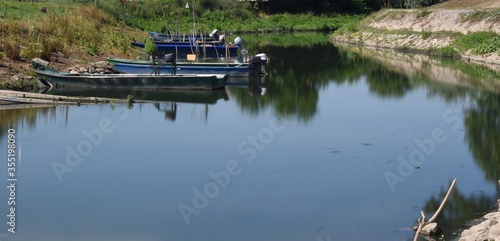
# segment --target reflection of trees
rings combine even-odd
[[[0,109],[0,119],[2,120],[0,123],[0,136],[4,136],[8,129],[16,126],[16,124],[22,123],[23,126],[30,127],[34,127],[39,116],[46,116],[51,114],[55,114],[55,107],[46,107],[44,108],[28,108],[6,109]]]
[[[402,98],[408,93],[422,86],[427,90],[429,96],[437,96],[448,102],[452,101],[463,100],[475,92],[464,86],[452,85],[441,79],[432,79],[442,76],[430,74],[432,62],[423,62],[420,69],[407,70],[413,65],[406,65],[402,68],[397,61],[386,62],[368,54],[359,53],[348,50],[340,50],[328,41],[326,35],[309,34],[271,35],[258,35],[246,37],[245,45],[253,53],[265,52],[270,58],[270,62],[266,68],[269,73],[266,77],[265,86],[267,90],[264,96],[249,96],[247,92],[240,90],[232,91],[232,95],[239,104],[242,110],[257,115],[261,109],[271,108],[281,116],[296,116],[298,120],[307,121],[311,120],[317,112],[317,103],[319,99],[319,91],[331,84],[353,84],[365,79],[371,93],[384,98]]]
[[[484,171],[486,179],[496,183],[500,178],[500,95],[489,92],[484,92],[476,98],[474,105],[465,111],[464,124],[466,130],[465,134],[465,138],[476,162],[480,168]]]
[[[402,75],[388,69],[379,67],[379,68],[372,69],[367,77],[367,82],[369,86],[371,92],[376,93],[380,96],[385,97],[404,97],[405,94],[412,89],[408,76]]]
[[[266,68],[268,72],[265,84],[267,91],[265,96],[260,97],[258,101],[250,97],[243,92],[232,92],[241,109],[256,114],[260,110],[271,106],[279,115],[286,116],[296,115],[298,120],[309,121],[317,112],[317,105],[319,98],[319,91],[333,83],[340,84],[352,84],[357,82],[365,76],[371,92],[384,97],[403,97],[406,92],[412,91],[412,83],[410,77],[388,69],[375,61],[364,58],[357,54],[347,51],[339,52],[337,48],[330,44],[318,43],[306,47],[290,45],[266,45],[265,52],[273,58]]]

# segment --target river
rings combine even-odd
[[[427,60],[414,60],[403,54],[390,59],[380,59],[376,53],[346,50],[334,46],[324,34],[251,36],[246,46],[251,54],[265,52],[270,60],[263,83],[233,84],[224,91],[210,92],[134,93],[136,99],[147,98],[165,100],[155,103],[109,104],[1,109],[0,144],[4,153],[0,175],[0,240],[215,240],[255,241],[260,240],[343,240],[412,240],[414,232],[410,230],[423,210],[428,218],[433,215],[454,177],[459,181],[438,220],[447,241],[453,239],[467,222],[493,209],[499,196],[500,162],[500,95],[489,88],[484,76],[499,76],[480,67],[460,66]]]

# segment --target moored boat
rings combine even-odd
[[[237,56],[239,47],[238,45],[226,44],[212,43],[208,44],[188,43],[178,43],[180,42],[172,43],[163,43],[157,42],[156,45],[159,53],[197,53],[206,54],[219,57],[224,56],[233,56],[233,57]],[[143,48],[145,47],[145,43],[139,42],[132,42],[132,46]]]
[[[190,74],[196,73],[199,74],[227,74],[231,77],[256,77],[265,75],[265,67],[267,60],[267,56],[264,54],[260,54],[254,56],[248,57],[246,61],[229,63],[219,62],[156,62],[154,65],[152,61],[123,59],[117,58],[108,58],[107,61],[113,64],[115,70],[123,73],[146,74],[150,74],[156,71],[163,73]]]
[[[212,37],[207,34],[196,35],[194,38],[193,36],[186,34],[168,34],[153,32],[149,32],[150,37],[155,41],[168,42],[188,42],[194,40],[192,39],[201,40],[211,39]]]
[[[62,72],[52,69],[35,61],[32,61],[33,68],[39,77],[39,84],[48,88],[75,87],[91,87],[114,88],[131,87],[145,89],[174,89],[197,90],[208,90],[223,89],[227,84],[228,74],[187,74],[183,75],[161,74],[85,74]]]

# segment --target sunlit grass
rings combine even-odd
[[[125,28],[118,23],[108,14],[92,5],[77,5],[65,8],[64,12],[50,11],[38,19],[28,18],[22,20],[14,19],[3,22],[0,26],[0,51],[3,56],[15,60],[23,58],[29,59],[37,57],[50,61],[52,54],[57,53],[67,58],[71,53],[88,55],[117,54],[123,54],[131,49],[130,42],[134,39],[145,35],[144,33]]]

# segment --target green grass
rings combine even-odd
[[[31,20],[37,20],[45,18],[47,14],[51,13],[62,14],[69,13],[73,9],[80,6],[86,2],[93,3],[93,1],[81,1],[77,2],[60,0],[51,0],[53,1],[36,2],[26,1],[28,2],[10,1],[2,1],[0,4],[0,19],[11,20],[28,20],[28,18]],[[39,11],[41,7],[45,7],[48,13],[43,13]]]
[[[430,38],[432,34],[432,32],[427,30],[422,30],[421,35],[422,33],[422,38],[425,39]]]
[[[493,32],[476,32],[473,33],[457,37],[454,42],[454,45],[463,52],[470,50],[473,54],[477,54],[482,55],[495,52],[500,52],[500,35]]]
[[[124,54],[133,49],[130,46],[130,42],[139,36],[148,34],[124,28],[110,16],[92,5],[73,5],[69,4],[64,7],[64,11],[50,11],[46,14],[40,15],[39,19],[27,18],[23,20],[14,18],[8,19],[0,24],[0,51],[1,55],[13,60],[18,60],[22,58],[28,59],[38,57],[50,61],[53,53],[58,53],[65,57],[69,57],[71,53],[77,56],[84,54],[98,56],[106,53],[111,54]],[[29,9],[30,3],[23,2],[17,4],[23,8]]]

